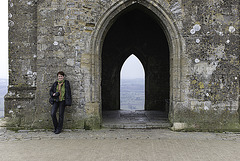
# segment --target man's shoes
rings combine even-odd
[[[54,133],[56,134],[60,134],[61,132],[62,131],[57,129]]]

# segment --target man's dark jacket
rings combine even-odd
[[[72,102],[71,91],[70,84],[68,80],[65,80],[65,106],[71,106]],[[57,103],[59,100],[59,94],[60,93],[56,92],[56,87],[57,89],[58,82],[56,82],[58,81],[54,82],[50,90],[50,94],[51,98],[50,97],[49,101],[53,106],[55,100]],[[56,93],[56,94],[54,97],[53,94]]]

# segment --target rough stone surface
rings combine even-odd
[[[8,93],[5,97],[5,126],[15,128],[48,128],[52,126],[50,117],[49,88],[56,79],[56,73],[61,70],[65,72],[71,84],[74,104],[66,109],[64,128],[84,128],[88,129],[99,128],[102,123],[102,109],[119,109],[119,71],[121,64],[133,52],[141,61],[146,72],[146,110],[156,109],[168,111],[170,123],[184,123],[184,129],[194,130],[240,130],[239,119],[239,51],[240,46],[239,23],[239,0],[118,0],[9,0],[9,84]],[[142,17],[142,21],[133,15],[138,11],[159,26],[153,29],[153,23],[146,25],[146,18]],[[132,25],[125,22],[132,22],[123,17],[128,14],[134,18]],[[115,28],[117,22],[121,22],[122,27]],[[165,100],[169,100],[166,109],[164,104]],[[168,48],[160,50],[161,45]],[[137,26],[141,23],[145,25]]]

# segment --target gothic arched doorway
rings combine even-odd
[[[143,66],[140,60],[133,54],[126,59],[126,60],[122,66],[120,74],[120,110],[132,110],[130,111],[139,110],[144,110],[145,104],[145,71]]]
[[[103,115],[103,111],[108,110],[115,111],[119,111],[120,103],[120,81],[119,83],[121,64],[134,52],[144,67],[145,71],[145,88],[146,92],[145,105],[145,113],[146,113],[152,110],[165,111],[170,122],[174,123],[174,111],[176,106],[180,106],[185,95],[182,91],[182,87],[180,83],[184,80],[184,75],[180,72],[187,69],[181,62],[181,54],[184,50],[181,37],[179,33],[178,28],[171,16],[172,15],[162,8],[162,1],[161,4],[150,1],[139,1],[131,0],[123,3],[119,1],[102,16],[96,26],[96,32],[93,33],[91,44],[92,52],[91,80],[92,86],[89,86],[91,91],[89,108],[99,113],[99,119],[101,120],[106,117]]]
[[[146,83],[145,87],[146,91],[145,100],[145,110],[153,110],[168,111],[168,107],[166,103],[169,99],[169,76],[170,78],[169,69],[169,49],[167,39],[162,28],[161,27],[154,18],[152,13],[147,9],[141,5],[132,5],[123,11],[117,18],[107,33],[103,44],[102,53],[102,82],[101,86],[102,100],[102,110],[120,110],[120,72],[123,62],[133,53],[137,56],[144,66]]]

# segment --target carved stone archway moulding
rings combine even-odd
[[[97,24],[95,31],[92,37],[91,43],[92,61],[92,66],[91,73],[92,77],[91,81],[92,87],[91,92],[92,92],[90,100],[94,103],[98,103],[100,114],[101,112],[101,55],[103,43],[105,37],[109,29],[114,22],[114,21],[118,16],[122,12],[129,7],[133,5],[137,4],[141,5],[145,7],[153,13],[157,21],[163,28],[168,41],[170,54],[170,111],[169,116],[172,120],[172,113],[174,109],[174,105],[178,102],[182,102],[181,98],[181,86],[180,81],[181,83],[183,79],[183,75],[181,73],[183,67],[181,65],[181,56],[183,53],[183,42],[180,34],[179,33],[178,28],[174,20],[169,12],[162,7],[167,5],[162,0],[162,4],[152,1],[146,0],[148,1],[136,0],[131,0],[129,1],[120,1],[115,3],[110,9],[106,11]]]

